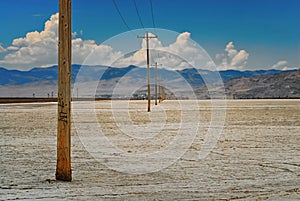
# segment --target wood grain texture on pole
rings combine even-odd
[[[68,181],[72,181],[71,160],[71,48],[72,50],[71,42],[72,38],[71,33],[71,0],[59,0],[59,24],[58,59],[58,112],[57,135],[57,155],[56,178],[57,180]]]

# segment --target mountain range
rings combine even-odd
[[[161,79],[160,84],[166,86],[169,91],[173,91],[182,94],[192,88],[198,97],[203,98],[208,98],[207,84],[213,84],[217,81],[223,81],[227,98],[300,98],[300,83],[299,70],[294,70],[284,71],[271,69],[271,70],[240,71],[236,70],[227,70],[218,72],[207,70],[197,70],[193,68],[189,68],[181,70],[158,69],[158,73]],[[80,83],[77,87],[77,94],[83,97],[90,96],[96,92],[96,96],[101,97],[108,97],[112,96],[113,92],[119,96],[131,96],[135,93],[139,93],[145,89],[146,85],[147,69],[131,65],[127,67],[121,68],[102,66],[83,66],[74,64],[72,67],[72,82]],[[23,96],[30,97],[33,95],[44,97],[50,94],[57,94],[58,66],[52,66],[47,68],[34,68],[28,71],[8,70],[4,68],[0,68],[0,97],[15,96]],[[151,83],[154,87],[155,75],[155,69],[151,68]],[[219,76],[220,80],[215,76]],[[120,90],[115,89],[120,88]]]
[[[0,85],[19,85],[37,82],[44,81],[57,81],[58,75],[58,66],[53,66],[45,68],[33,68],[29,71],[9,70],[0,67]],[[84,74],[88,77],[80,79],[85,80],[96,80],[100,78],[96,77],[99,73],[99,72],[103,73],[102,79],[106,80],[121,77],[133,69],[140,67],[134,66],[130,66],[123,68],[118,68],[103,66],[88,66],[88,73]],[[239,77],[252,77],[264,75],[271,75],[276,74],[282,72],[281,70],[276,70],[273,69],[269,70],[243,71],[233,70],[219,71],[220,75],[224,83],[231,79]],[[193,85],[198,86],[203,84],[203,80],[200,74],[205,73],[206,74],[213,73],[213,71],[206,70],[198,70],[191,68],[176,71],[179,73]],[[74,64],[72,67],[72,81],[75,81],[76,76],[82,66]],[[167,74],[169,70],[161,69],[159,73]]]

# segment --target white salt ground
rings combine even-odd
[[[300,200],[300,154],[300,100],[227,100],[225,122],[221,121],[224,107],[212,107],[211,101],[200,101],[196,103],[189,101],[165,101],[157,106],[152,103],[152,113],[146,114],[146,101],[139,101],[121,102],[97,101],[94,108],[87,102],[74,103],[72,135],[72,160],[73,182],[63,182],[55,181],[56,155],[56,117],[57,109],[55,103],[44,104],[20,104],[0,105],[0,200],[289,200]],[[220,135],[215,135],[205,145],[208,129],[219,129],[224,122],[224,127]],[[199,155],[207,145],[209,154],[199,159]],[[215,122],[211,122],[213,110],[217,115]]]

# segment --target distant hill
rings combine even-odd
[[[57,81],[58,77],[58,65],[45,68],[34,68],[28,71],[10,70],[5,69],[0,67],[0,85],[19,85],[33,83],[43,81]],[[116,78],[121,77],[128,72],[137,67],[135,66],[130,66],[123,68],[116,68],[97,65],[99,66],[84,66],[80,74],[83,76],[76,78],[83,81],[99,80],[102,73],[101,79],[107,80]],[[72,81],[74,82],[78,73],[81,69],[81,65],[72,64]]]
[[[57,66],[51,66],[53,67],[43,68],[34,68],[28,71],[10,70],[8,70],[4,68],[0,68],[0,85],[20,85],[25,84],[42,81],[49,80],[47,81],[57,80],[58,75],[57,70],[58,70]],[[78,71],[76,67],[78,66],[74,66],[73,69],[74,74]]]
[[[240,77],[252,77],[264,75],[268,76],[269,75],[273,75],[284,71],[278,70],[272,69],[271,70],[267,70],[243,71],[233,70],[219,71],[219,73],[224,83],[232,79]],[[189,81],[192,86],[199,86],[203,84],[204,84],[204,82],[201,75],[203,74],[208,77],[209,77],[209,75],[213,76],[215,73],[214,71],[204,70],[188,69],[183,69],[185,70],[178,71],[185,79]],[[292,72],[296,70],[288,70],[290,71],[285,71],[286,72]],[[199,73],[198,71],[200,71],[200,75]]]
[[[226,92],[228,97],[240,99],[265,98],[300,98],[300,70],[297,71],[285,72],[276,73],[278,74],[250,77],[243,77],[232,79],[225,83]]]

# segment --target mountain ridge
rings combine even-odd
[[[27,71],[11,70],[5,69],[7,68],[0,67],[0,85],[4,86],[7,85],[19,85],[32,83],[47,80],[52,81],[56,81],[58,77],[58,66],[54,65],[46,68],[41,68],[37,67]],[[239,77],[252,77],[262,75],[271,75],[276,74],[282,72],[290,72],[295,70],[284,71],[272,69],[268,70],[243,71],[233,70],[219,71],[220,75],[224,82]],[[136,66],[131,65],[126,67],[120,68],[104,66],[88,66],[91,72],[87,72],[95,75],[96,68],[105,69],[101,78],[102,79],[107,80],[119,77],[121,77],[128,72],[136,68],[141,68]],[[175,71],[183,76],[183,78],[187,79],[191,85],[196,86],[200,84],[205,84],[200,73],[214,73],[214,71],[204,70],[198,70],[194,69],[190,68]],[[74,82],[77,75],[82,65],[74,64],[72,66],[72,81]],[[169,71],[170,70],[164,69],[160,69],[163,70]],[[81,78],[85,81],[87,79]]]
[[[173,71],[166,69],[157,69],[162,80],[162,84],[174,92],[178,92],[178,98],[187,96],[194,92],[199,99],[206,99],[210,98],[209,93],[206,86],[217,82],[222,85],[219,81],[222,77],[227,98],[241,99],[250,98],[300,98],[300,81],[299,70],[284,71],[271,69],[267,70],[243,71],[233,70],[219,71],[218,74],[214,71],[204,70],[198,70],[191,68]],[[118,92],[121,97],[130,96],[130,90],[134,88],[136,94],[145,89],[146,85],[147,69],[138,67],[133,65],[122,68],[103,66],[86,66],[82,69],[80,65],[73,64],[72,67],[72,82],[81,83],[77,87],[77,92],[79,88],[79,95],[85,97],[91,97],[92,93],[96,97],[111,97],[114,92],[118,87],[122,89]],[[0,97],[16,97],[20,96],[27,97],[46,97],[57,93],[57,74],[58,68],[57,65],[46,68],[34,68],[28,71],[9,70],[0,67]],[[151,85],[154,86],[155,74],[154,68],[150,68],[151,78]]]

